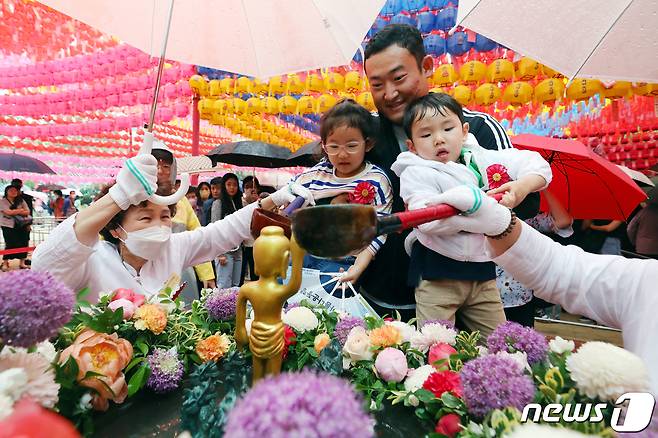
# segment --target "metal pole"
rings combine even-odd
[[[191,149],[192,156],[199,156],[199,147],[200,125],[200,116],[198,107],[198,103],[200,99],[199,95],[195,94],[192,100],[193,110],[192,108],[193,120],[192,143],[192,151]],[[191,185],[197,185],[199,176],[198,174],[193,174],[191,177]]]
[[[174,3],[175,0],[170,0],[170,4],[166,29],[165,32],[163,44],[159,62],[153,99],[147,131],[152,132],[153,128],[156,109],[161,79],[165,61],[165,56],[173,13]]]

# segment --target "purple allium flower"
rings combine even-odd
[[[348,381],[328,374],[317,374],[312,371],[303,371],[298,373],[286,373],[260,381],[238,401],[229,414],[224,435],[236,438],[245,437],[345,437],[374,437],[374,422],[364,411],[363,402]]]
[[[336,325],[334,329],[334,335],[339,341],[342,347],[344,346],[348,336],[351,329],[357,326],[362,326],[365,330],[366,326],[365,322],[362,318],[351,316],[346,316],[339,320]]]
[[[422,323],[419,325],[418,329],[421,329],[424,325],[431,324],[440,324],[448,328],[455,330],[455,323],[449,320],[435,319],[429,319],[431,320],[426,320]]]
[[[156,348],[147,358],[151,371],[146,384],[152,390],[157,393],[166,393],[178,388],[183,376],[184,371],[183,364],[178,358],[177,351],[173,348],[168,350],[161,348]]]
[[[302,306],[300,302],[295,302],[293,303],[287,303],[286,307],[285,305],[285,310],[287,311],[294,308]]]
[[[207,297],[205,305],[210,317],[216,320],[226,320],[234,318],[236,314],[237,299],[240,288],[234,287],[233,288],[221,289],[212,293]]]
[[[57,334],[57,330],[70,320],[75,303],[75,295],[72,290],[49,273],[29,270],[22,270],[7,273],[0,275],[0,339],[3,344],[28,348]]]
[[[487,339],[487,346],[490,353],[495,353],[502,351],[513,353],[518,351],[525,352],[530,365],[540,362],[545,359],[548,349],[548,342],[544,336],[532,328],[522,326],[514,322],[509,321],[499,325]]]
[[[531,378],[524,373],[522,367],[512,359],[494,355],[489,355],[469,361],[465,364],[460,373],[463,390],[463,397],[470,413],[480,418],[486,416],[491,410],[509,407],[515,407],[522,411],[524,406],[533,400],[535,389]]]

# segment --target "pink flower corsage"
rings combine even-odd
[[[360,182],[355,188],[353,192],[348,194],[348,199],[350,203],[361,204],[366,205],[371,204],[375,197],[376,192],[375,187],[371,184],[367,182]]]
[[[486,169],[489,189],[495,189],[501,186],[506,183],[512,181],[507,171],[506,167],[500,164],[493,164]]]

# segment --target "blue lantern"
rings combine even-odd
[[[432,10],[439,10],[443,8],[447,5],[447,0],[427,0],[427,6]]]
[[[470,50],[473,44],[468,41],[467,34],[466,32],[456,32],[448,38],[447,43],[447,51],[452,55],[458,56],[462,55]]]
[[[417,14],[418,24],[419,22],[419,28],[422,33],[427,33],[431,32],[434,28],[435,22],[435,14],[429,11],[425,11]]]
[[[477,34],[476,39],[474,46],[475,49],[480,52],[487,52],[493,50],[498,47],[497,43],[483,36],[484,35]]]
[[[391,17],[395,15],[397,13],[395,7],[396,9],[399,0],[388,0],[385,4],[380,14],[384,16],[388,16]]]
[[[436,28],[442,30],[447,31],[454,27],[456,23],[457,15],[457,9],[453,7],[446,7],[439,12],[436,17],[435,24]]]
[[[388,22],[382,18],[381,17],[377,17],[377,18],[371,27],[367,34],[369,36],[368,37],[372,38],[376,33],[388,24]]]
[[[423,42],[425,49],[427,53],[436,57],[443,55],[446,51],[446,40],[439,35],[435,34],[430,34],[424,37]]]
[[[415,13],[421,10],[425,5],[425,1],[423,0],[407,0],[407,10],[412,13]]]
[[[393,24],[406,24],[411,26],[416,27],[416,20],[409,15],[404,13],[398,13],[392,18],[390,22]]]

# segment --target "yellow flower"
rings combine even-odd
[[[388,325],[383,326],[379,327],[372,330],[369,335],[371,345],[384,348],[393,346],[398,344],[402,342],[402,334],[396,327]]]
[[[316,352],[319,353],[328,345],[330,341],[330,336],[326,333],[319,333],[315,338],[314,343],[314,347]]]
[[[217,361],[223,357],[228,351],[230,344],[229,337],[225,334],[219,334],[217,333],[203,340],[199,341],[196,346],[196,352],[201,359],[205,362],[211,361],[212,360]]]
[[[158,305],[154,304],[144,304],[137,309],[134,316],[137,320],[135,323],[135,327],[139,330],[147,329],[157,335],[162,333],[166,327],[167,323],[167,315],[164,309]]]

